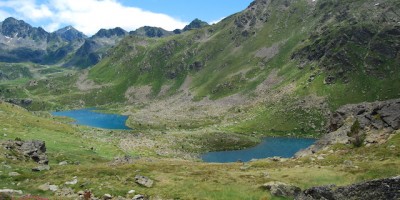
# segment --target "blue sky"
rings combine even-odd
[[[146,25],[160,27],[168,30],[172,30],[178,28],[182,28],[188,23],[196,18],[209,22],[215,22],[230,15],[245,9],[253,0],[149,0],[0,0],[0,21],[11,16],[25,21],[35,26],[40,26],[49,31],[53,31],[66,26],[71,25],[88,35],[94,34],[101,28],[108,28],[121,27],[129,31]]]
[[[228,16],[237,12],[244,10],[253,0],[121,0],[121,2],[126,5],[138,7],[150,11],[164,13],[176,18],[181,19],[185,21],[190,21],[196,18],[209,22],[215,21]]]

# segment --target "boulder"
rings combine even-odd
[[[46,183],[46,184],[41,185],[37,188],[43,191],[50,191],[55,192],[60,188],[56,185],[50,185],[50,183]]]
[[[295,200],[311,200],[318,199],[334,200],[334,198],[332,192],[332,188],[336,186],[332,185],[328,185],[330,186],[326,186],[314,187],[304,191],[298,195],[296,196]]]
[[[112,199],[112,195],[108,194],[104,194],[102,198],[104,200],[111,200]]]
[[[133,200],[145,200],[145,199],[144,195],[143,195],[137,194],[139,195],[135,195],[132,199]]]
[[[68,165],[68,162],[67,161],[63,161],[58,164],[60,166]]]
[[[56,192],[57,191],[59,187],[55,185],[49,185],[49,190],[53,192]]]
[[[74,177],[72,181],[68,181],[64,183],[67,185],[74,185],[78,183],[78,181],[77,177]]]
[[[299,187],[276,181],[272,181],[272,182],[265,183],[262,187],[263,188],[270,191],[272,195],[276,196],[289,197],[293,197],[297,195],[301,192],[301,189]]]
[[[21,195],[24,193],[20,190],[6,189],[0,189],[0,194],[4,193],[5,194],[11,195],[16,194]]]
[[[363,199],[386,200],[391,200],[400,199],[400,176],[390,178],[373,180],[351,185],[350,186],[336,187],[332,185],[328,186],[314,187],[306,190],[297,195],[295,199],[298,200],[307,200],[326,199],[331,200],[354,199]]]
[[[8,174],[10,177],[14,177],[22,175],[21,174],[17,172],[11,172]]]
[[[13,141],[9,140],[11,141],[2,142],[1,145],[8,151],[13,153],[7,153],[6,151],[6,157],[14,159],[18,159],[29,158],[33,160],[39,164],[42,164],[47,165],[49,161],[48,160],[46,153],[46,148],[45,143],[46,142],[37,140],[27,141],[18,141],[20,140]]]
[[[129,193],[127,194],[133,194],[137,191],[133,190],[131,190],[127,192]]]
[[[32,171],[35,172],[46,171],[50,170],[50,166],[48,165],[42,165],[38,166],[34,168],[32,168]]]
[[[153,186],[154,181],[147,177],[139,175],[136,175],[135,178],[135,182],[140,185],[145,187],[150,188]]]

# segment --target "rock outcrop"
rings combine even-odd
[[[7,158],[12,159],[31,159],[38,163],[38,164],[47,165],[49,161],[48,160],[46,153],[46,149],[45,142],[43,141],[33,140],[31,141],[10,141],[0,142],[0,146],[2,146],[6,150],[5,154]]]
[[[375,131],[383,130],[384,133],[381,133],[377,135],[373,134],[366,135],[366,142],[371,143],[379,143],[380,140],[385,141],[393,131],[400,129],[400,99],[376,102],[345,105],[332,114],[328,124],[328,133],[319,139],[315,144],[304,150],[296,153],[295,157],[301,157],[312,154],[332,144],[346,144],[351,143],[352,138],[348,136],[355,121],[359,122],[360,129],[364,132],[372,133]]]
[[[16,105],[23,106],[21,107],[25,106],[28,106],[32,104],[33,102],[33,100],[31,99],[7,99],[6,102]]]
[[[333,185],[328,186],[314,187],[306,190],[299,194],[295,199],[298,200],[311,200],[322,199],[331,200],[354,199],[363,199],[386,200],[393,200],[400,199],[400,176],[384,179],[374,180],[342,187],[336,187]]]
[[[381,129],[385,128],[393,130],[398,130],[400,127],[400,99],[393,100],[369,103],[353,104],[344,106],[340,108],[334,113],[332,114],[328,128],[330,132],[337,130],[345,124],[345,120],[350,116],[354,116],[360,123],[361,128],[366,129],[366,128],[375,129]]]

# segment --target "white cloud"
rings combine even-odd
[[[42,20],[46,20],[46,24],[41,25],[49,31],[54,31],[62,26],[71,25],[88,35],[91,35],[95,33],[101,28],[111,28],[120,27],[126,30],[134,30],[143,26],[152,26],[161,27],[167,30],[172,30],[178,28],[183,28],[187,23],[164,14],[156,13],[145,11],[139,8],[124,6],[116,0],[48,0],[46,4],[39,4],[34,0],[17,1],[10,0],[8,1],[0,2],[0,7],[3,6],[11,8],[19,15],[25,17],[24,21],[28,19],[35,21]]]
[[[48,6],[43,4],[39,5],[36,4],[35,0],[16,1],[10,0],[8,1],[0,2],[0,7],[7,7],[13,9],[18,15],[31,20],[35,21],[51,17],[53,16],[53,14],[50,10]]]
[[[61,28],[59,27],[63,26],[59,23],[55,22],[53,23],[51,23],[44,26],[43,28],[48,31],[52,32],[57,30]]]
[[[10,16],[10,14],[4,11],[0,10],[0,21],[2,21],[8,17]]]
[[[216,24],[223,20],[224,19],[226,18],[224,17],[220,18],[220,19],[209,22],[209,24],[212,24],[210,25],[215,24]]]

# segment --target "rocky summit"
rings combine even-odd
[[[233,13],[214,25],[198,19],[171,32],[158,27],[144,26],[135,30],[125,30],[118,27],[100,29],[95,35],[87,36],[70,25],[51,33],[14,18],[6,18],[0,26],[0,199],[213,199],[222,200],[245,199],[311,199],[341,200],[346,199],[399,199],[400,151],[400,6],[397,0],[255,0],[238,13]],[[263,145],[277,146],[266,152]],[[249,155],[250,161],[244,163],[243,154]],[[213,164],[207,161],[209,155],[214,155]],[[310,147],[306,141],[316,141]]]

